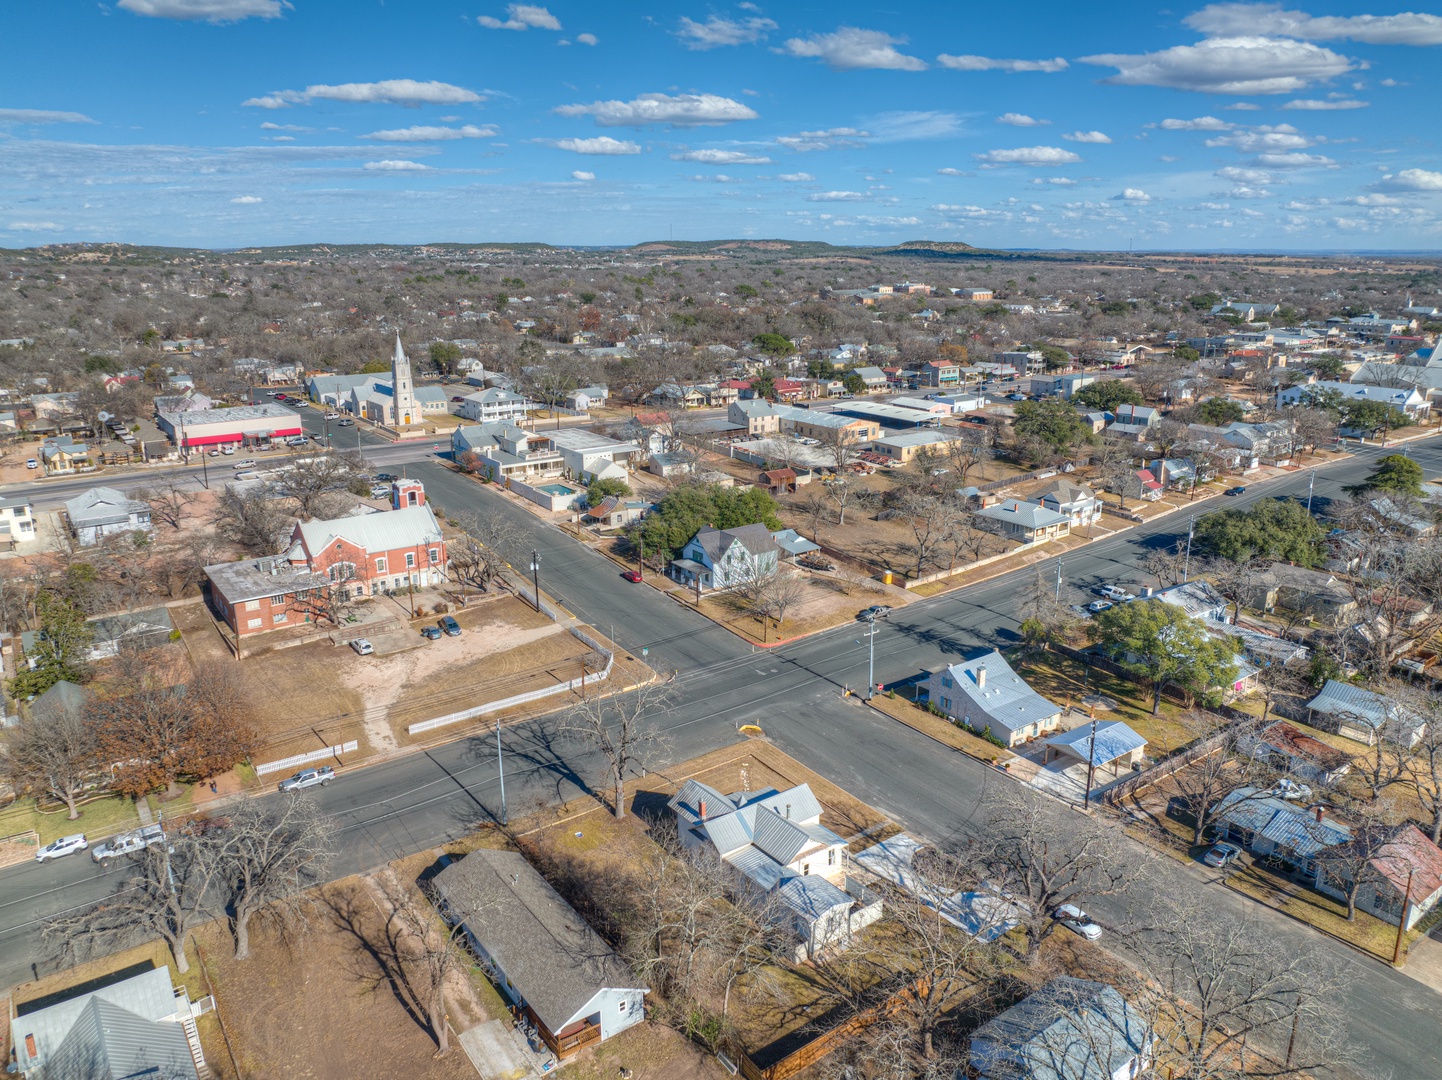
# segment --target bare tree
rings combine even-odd
[[[273,499],[261,492],[250,492],[242,494],[227,490],[219,496],[214,521],[216,529],[224,538],[257,555],[270,555],[280,550],[291,531],[292,517],[284,512]]]
[[[458,515],[455,522],[463,532],[447,545],[451,573],[463,590],[472,587],[484,593],[501,584],[507,564],[519,553],[522,537],[519,529],[512,520],[494,512],[473,512]]]
[[[1166,588],[1182,582],[1187,570],[1187,543],[1185,539],[1179,539],[1171,547],[1159,547],[1151,549],[1139,562],[1139,569],[1157,579],[1159,588]]]
[[[336,497],[359,477],[362,470],[353,454],[323,453],[298,459],[286,466],[281,475],[284,492],[296,501],[299,516],[304,519],[332,516],[343,509]]]
[[[822,482],[827,494],[836,506],[838,527],[844,526],[846,512],[849,505],[856,501],[862,490],[853,476],[839,474]]]
[[[460,945],[465,932],[463,921],[448,926],[439,916],[433,905],[399,882],[387,869],[374,879],[387,914],[381,960],[394,985],[408,996],[415,1011],[426,1018],[426,1024],[437,1044],[436,1058],[443,1057],[450,1052],[449,1031],[445,1001],[447,983],[470,963]]]
[[[951,500],[923,494],[918,492],[905,496],[898,508],[911,534],[911,542],[905,546],[915,563],[914,577],[919,578],[934,560],[938,548],[949,541],[958,527],[961,513]]]
[[[42,926],[42,934],[68,961],[79,961],[160,936],[168,945],[180,974],[190,970],[184,946],[191,931],[208,917],[214,888],[224,862],[217,857],[219,842],[214,832],[224,827],[203,824],[188,830],[167,834],[167,842],[148,847],[137,859],[125,862],[123,874],[111,896],[95,904],[55,916]]]
[[[1407,763],[1405,779],[1426,814],[1426,830],[1434,843],[1442,842],[1442,701],[1436,694],[1428,694],[1418,702],[1428,722]]]
[[[560,722],[559,731],[576,737],[601,755],[612,792],[612,811],[617,820],[625,818],[624,784],[627,772],[636,766],[643,765],[665,741],[664,733],[656,726],[656,719],[670,709],[673,677],[646,685],[630,693],[606,696],[599,690],[589,692]]]
[[[0,747],[0,762],[7,777],[17,790],[53,796],[66,804],[70,821],[80,818],[79,798],[87,788],[98,785],[97,772],[101,764],[98,732],[85,708],[79,704],[51,705],[47,702],[37,702],[32,708],[32,715],[13,729]]]
[[[299,794],[278,799],[245,800],[228,812],[222,852],[223,868],[221,876],[233,925],[236,960],[250,957],[250,924],[253,917],[267,907],[277,914],[295,914],[304,890],[322,881],[334,849],[335,824],[308,795]]]
[[[1018,918],[1026,939],[1028,961],[1034,961],[1043,942],[1053,933],[1057,925],[1051,914],[1064,903],[1080,903],[1083,898],[1127,893],[1149,868],[1148,860],[1134,848],[1126,846],[1122,835],[1110,823],[1090,818],[1067,821],[1061,829],[1054,810],[1035,794],[1007,786],[986,797],[984,815],[990,824],[989,837],[966,856],[1004,891],[1020,900]]]
[[[179,531],[187,509],[195,497],[195,492],[185,489],[181,480],[172,473],[159,478],[154,484],[139,488],[132,492],[132,497],[149,505],[153,518]]]
[[[1387,811],[1375,803],[1351,802],[1344,810],[1350,825],[1350,838],[1347,842],[1323,847],[1315,856],[1319,880],[1342,895],[1347,908],[1347,921],[1355,921],[1358,897],[1365,891],[1387,881],[1383,870],[1388,858],[1384,850],[1396,833],[1395,825],[1388,819]]]
[[[803,511],[806,515],[813,540],[819,540],[821,522],[829,516],[830,510],[830,503],[825,490],[813,484],[807,486],[806,493],[802,506]]]
[[[847,473],[854,462],[858,459],[861,452],[861,444],[855,432],[844,428],[828,428],[821,441],[830,462],[838,475]]]
[[[1208,560],[1201,570],[1220,594],[1234,605],[1234,622],[1240,621],[1240,608],[1248,598],[1254,595],[1268,573],[1270,561],[1251,557],[1237,561],[1220,558]]]
[[[941,451],[947,466],[955,473],[959,484],[965,485],[969,474],[994,456],[993,444],[994,440],[990,430],[977,430],[973,428],[963,428],[958,436],[941,444]]]

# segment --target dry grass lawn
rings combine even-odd
[[[869,705],[896,720],[961,752],[990,764],[1003,764],[1015,756],[1012,752],[994,745],[933,714],[904,697],[893,697],[883,694],[872,698]]]

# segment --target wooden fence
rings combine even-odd
[[[748,1054],[742,1054],[739,1062],[741,1074],[748,1080],[786,1080],[828,1056],[851,1038],[878,1022],[895,1014],[903,1008],[911,997],[925,992],[927,982],[923,979],[909,985],[879,1004],[857,1014],[765,1068],[758,1067]]]

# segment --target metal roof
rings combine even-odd
[[[313,558],[336,539],[342,539],[370,553],[418,546],[440,542],[442,538],[439,526],[431,507],[427,504],[350,518],[301,522],[298,527],[306,548]]]
[[[798,854],[813,842],[802,827],[769,810],[759,808],[755,814],[752,841],[754,846],[781,864],[789,864]]]
[[[1329,679],[1319,694],[1308,703],[1308,708],[1316,712],[1357,721],[1377,730],[1393,720],[1405,721],[1419,727],[1425,721],[1378,694],[1352,684]]]
[[[971,1063],[983,1080],[1112,1080],[1147,1049],[1151,1035],[1145,1020],[1112,985],[1065,976],[1059,977],[977,1029],[972,1036]]]
[[[132,499],[117,489],[102,486],[90,489],[65,502],[67,516],[75,527],[88,527],[127,522],[133,514],[143,514],[148,518],[150,511],[149,504]]]
[[[853,900],[845,891],[823,878],[816,875],[790,877],[782,883],[778,890],[778,897],[782,903],[809,922],[815,922],[828,912],[842,906],[849,906]]]
[[[988,721],[1002,726],[1009,734],[1023,727],[1052,718],[1060,713],[1060,707],[1039,695],[1013,671],[998,651],[993,651],[947,667],[957,693],[964,700],[953,707],[952,712],[980,730]]]
[[[12,1043],[22,1072],[36,1067],[57,1051],[87,1006],[96,999],[110,1003],[144,1022],[154,1023],[173,1016],[176,1010],[176,1002],[168,968],[159,967],[29,1012],[25,1003],[19,1006],[20,1014],[11,1020]],[[36,1055],[29,1055],[27,1037],[35,1039]]]
[[[1010,499],[977,511],[978,515],[996,521],[1016,524],[1020,527],[1033,530],[1045,528],[1056,525],[1070,524],[1070,517],[1037,503],[1031,503],[1014,499]]]
[[[1088,723],[1045,740],[1044,745],[1066,747],[1083,760],[1093,765],[1104,765],[1147,745],[1147,741],[1122,721],[1114,720],[1096,723],[1095,732],[1095,752],[1093,756],[1092,725]]]

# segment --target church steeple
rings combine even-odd
[[[397,331],[392,367],[392,390],[395,415],[394,423],[399,426],[420,422],[420,413],[415,397],[410,363],[403,349],[400,338]]]

